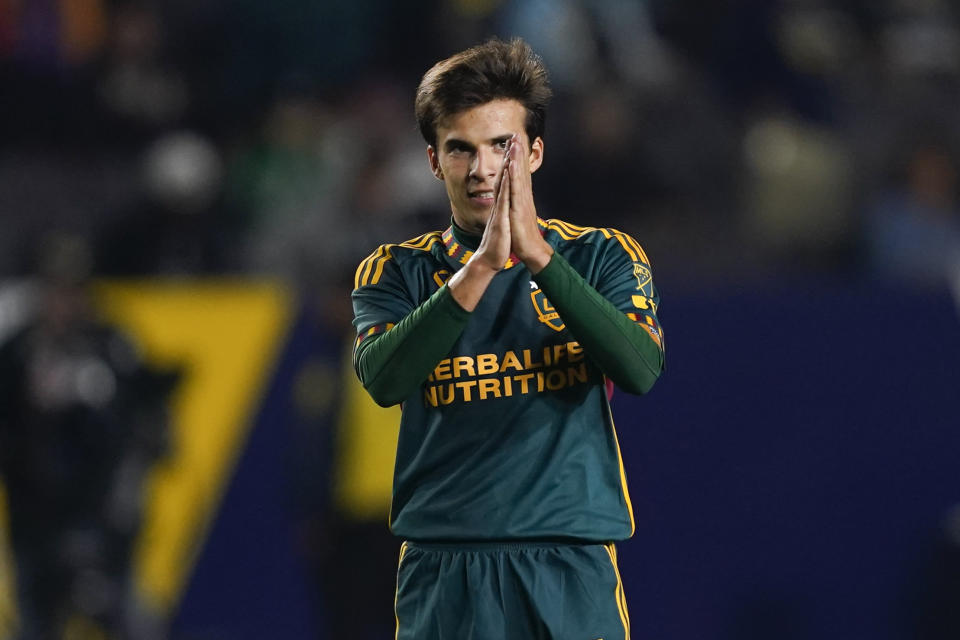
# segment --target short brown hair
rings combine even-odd
[[[525,128],[530,141],[544,133],[546,106],[552,94],[548,81],[547,72],[540,57],[534,53],[528,44],[518,37],[507,43],[495,38],[480,45],[465,50],[437,63],[423,77],[417,90],[415,102],[415,113],[420,131],[429,145],[436,146],[436,127],[442,119],[459,112],[498,99],[515,99],[525,107],[527,114]]]

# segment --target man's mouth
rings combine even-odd
[[[490,190],[491,191],[479,191],[469,192],[468,194],[470,198],[485,199],[494,199],[494,191]]]

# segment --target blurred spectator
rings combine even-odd
[[[343,357],[341,374],[342,406],[334,442],[330,509],[325,518],[319,569],[320,587],[329,611],[329,637],[374,640],[390,637],[395,630],[394,604],[396,575],[382,568],[395,565],[399,557],[400,543],[387,526],[392,495],[392,480],[400,415],[399,407],[381,408],[372,401],[357,379],[351,349]]]
[[[219,150],[206,137],[190,131],[176,131],[163,136],[150,145],[142,155],[139,198],[114,215],[113,220],[102,225],[97,242],[96,268],[103,275],[195,275],[222,271],[232,264],[239,224],[227,216],[222,195],[222,162]]]
[[[354,144],[350,138],[340,139],[331,128],[336,124],[336,118],[327,104],[312,96],[295,93],[279,97],[266,114],[262,127],[251,142],[242,146],[233,154],[226,173],[226,195],[228,202],[240,212],[245,230],[244,267],[253,272],[274,274],[290,282],[304,284],[336,264],[337,246],[344,242],[346,216],[344,194],[346,179],[357,160],[356,152],[347,152]]]
[[[337,100],[325,100],[304,91],[291,91],[276,98],[256,139],[235,152],[227,170],[227,195],[231,208],[244,218],[247,237],[244,250],[245,267],[252,272],[275,274],[312,295],[348,296],[355,270],[352,261],[393,233],[402,238],[406,228],[416,229],[416,217],[444,194],[424,167],[427,162],[425,150],[417,140],[406,99],[390,81],[376,78],[358,83]]]
[[[97,58],[103,51],[107,37],[108,9],[104,0],[35,0],[30,2],[0,2],[0,81],[3,85],[3,97],[0,101],[0,133],[4,142],[71,142],[90,129],[94,104],[92,74]]]
[[[185,79],[167,58],[165,48],[164,25],[154,3],[144,0],[134,0],[117,4],[112,18],[107,50],[99,70],[97,90],[99,101],[106,118],[103,134],[110,140],[122,143],[140,143],[166,128],[180,123],[185,116],[191,99]]]
[[[842,140],[831,129],[800,120],[790,114],[764,114],[748,126],[743,145],[746,168],[743,205],[748,237],[764,257],[777,265],[803,260],[803,265],[836,264],[835,256],[848,246],[853,233],[851,218],[852,186],[852,161]]]
[[[167,451],[167,399],[177,375],[153,371],[142,362],[131,342],[120,331],[97,320],[87,288],[90,262],[88,248],[77,238],[55,237],[43,252],[36,310],[0,347],[0,471],[7,490],[11,550],[15,560],[20,629],[18,637],[27,640],[59,640],[67,627],[97,629],[113,638],[150,637],[134,628],[146,622],[140,613],[129,573],[132,545],[140,527],[143,480],[151,465]]]
[[[319,599],[318,609],[324,613],[321,637],[371,640],[392,637],[394,628],[395,573],[382,570],[398,561],[399,542],[386,527],[392,494],[392,476],[399,419],[399,408],[384,409],[376,406],[360,384],[353,369],[351,346],[354,338],[350,297],[343,292],[339,297],[308,304],[294,333],[297,368],[290,389],[293,410],[288,421],[292,436],[286,464],[298,536],[297,547]]]
[[[621,2],[606,0],[524,0],[504,4],[501,14],[502,31],[509,35],[524,35],[535,51],[542,55],[551,73],[551,82],[557,91],[580,93],[613,78],[626,90],[636,87],[652,87],[672,81],[675,63],[671,52],[655,31],[649,13],[649,1]],[[481,39],[484,34],[479,34],[474,40]]]
[[[956,158],[940,141],[916,140],[904,154],[902,171],[889,186],[885,186],[868,212],[865,222],[865,241],[869,268],[872,273],[881,278],[917,285],[944,286],[960,273],[960,204],[958,200],[958,170]]]
[[[882,35],[883,47],[886,53],[890,72],[895,76],[954,76],[960,72],[960,31],[956,22],[956,5],[946,0],[927,0],[921,3],[908,0],[893,0],[887,3],[888,20]]]

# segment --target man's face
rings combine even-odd
[[[526,111],[520,102],[510,99],[499,99],[454,114],[437,124],[437,147],[429,146],[427,150],[431,168],[436,176],[444,181],[456,223],[467,231],[479,234],[483,231],[495,205],[495,193],[507,142],[514,133],[520,134],[518,142],[525,151],[530,171],[534,172],[542,164],[543,142],[538,136],[531,144],[525,131]]]

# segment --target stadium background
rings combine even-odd
[[[662,295],[669,369],[646,399],[617,394],[613,404],[639,528],[619,553],[636,638],[956,639],[960,606],[960,489],[957,390],[960,218],[957,184],[960,29],[952,2],[745,0],[731,3],[579,0],[264,3],[251,0],[2,0],[0,7],[0,321],[5,335],[31,307],[35,258],[52,236],[80,239],[93,258],[94,298],[107,319],[131,333],[152,363],[187,366],[173,399],[173,453],[157,465],[143,495],[147,513],[133,564],[135,586],[169,638],[335,638],[345,617],[357,638],[390,637],[394,543],[384,532],[395,415],[366,404],[349,371],[349,291],[355,265],[378,244],[446,226],[445,196],[428,171],[411,113],[413,87],[436,59],[492,35],[526,37],[548,62],[557,95],[548,118],[546,163],[534,185],[541,215],[627,230],[645,245]],[[0,559],[0,637],[15,627],[12,561]],[[102,637],[96,628],[74,627],[74,637]]]

